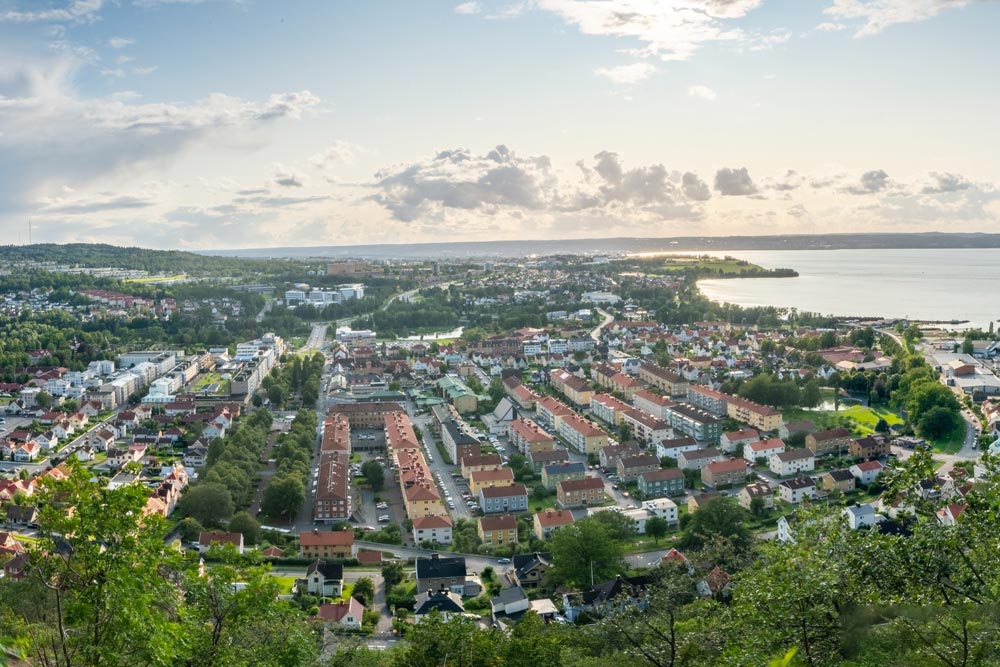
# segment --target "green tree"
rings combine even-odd
[[[645,533],[654,539],[654,542],[658,544],[659,540],[665,536],[669,529],[669,525],[666,519],[658,516],[654,516],[646,520],[645,527]]]
[[[801,404],[806,407],[815,407],[819,405],[821,401],[821,395],[819,385],[815,378],[810,378],[802,388],[801,399]]]
[[[373,580],[369,577],[362,577],[355,582],[352,592],[352,596],[367,607],[371,605],[374,598],[375,593]]]
[[[753,536],[746,524],[747,512],[731,498],[720,496],[711,499],[690,516],[689,522],[681,534],[680,545],[685,548],[703,548],[718,537],[729,542],[736,551],[747,551],[753,542]]]
[[[234,507],[231,493],[224,485],[216,483],[200,483],[191,486],[183,496],[178,504],[178,509],[182,515],[193,518],[204,526],[217,526],[233,515]]]
[[[553,532],[551,543],[554,566],[553,576],[569,584],[580,586],[589,585],[592,579],[596,583],[610,578],[625,571],[622,546],[614,537],[610,528],[593,517],[587,517]]]
[[[53,399],[50,393],[42,391],[37,394],[35,398],[35,402],[39,407],[44,408],[49,408],[52,404]]]
[[[201,523],[192,517],[186,517],[178,523],[178,528],[179,534],[182,540],[188,542],[194,542],[198,541],[200,534],[204,529]]]
[[[265,515],[274,517],[287,516],[294,517],[306,500],[306,492],[302,480],[290,475],[272,480],[265,491],[261,503],[261,510]]]
[[[920,418],[918,425],[918,430],[922,436],[935,440],[946,437],[953,433],[961,424],[961,419],[955,411],[942,406],[936,406],[925,412]]]
[[[239,533],[243,535],[245,543],[249,545],[256,545],[260,539],[260,525],[256,519],[250,516],[248,512],[242,511],[233,515],[229,522],[228,528],[230,532]]]
[[[268,398],[273,406],[280,409],[284,404],[286,399],[287,393],[284,387],[279,384],[274,384],[267,390]]]
[[[384,487],[384,470],[381,464],[373,459],[365,462],[361,465],[361,472],[374,492],[381,491]]]
[[[888,433],[890,430],[890,426],[884,418],[880,418],[876,424],[874,430],[878,433]]]
[[[391,561],[384,564],[381,569],[382,578],[387,591],[397,584],[403,581],[405,573],[402,563],[395,561]]]

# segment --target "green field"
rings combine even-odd
[[[857,435],[871,435],[880,418],[885,420],[890,426],[902,423],[902,419],[893,412],[882,407],[875,407],[871,408],[859,405],[853,405],[837,411],[829,410],[812,410],[790,409],[782,411],[786,421],[795,421],[808,420],[813,422],[817,429],[821,430],[842,427],[849,428]]]
[[[141,278],[136,278],[128,279],[124,282],[130,282],[144,284],[152,284],[162,282],[171,282],[181,280],[185,280],[188,276],[182,273],[168,276],[149,276]]]

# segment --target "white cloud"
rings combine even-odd
[[[136,42],[133,38],[114,37],[108,40],[108,46],[114,49],[121,49],[132,45]]]
[[[73,22],[90,22],[97,19],[97,14],[103,6],[103,0],[72,0],[63,7],[38,10],[31,10],[25,11],[14,9],[0,11],[0,22],[24,23],[41,22],[56,22],[60,21]]]
[[[474,2],[466,2],[455,6],[454,11],[459,14],[468,15],[478,14],[482,11],[482,7],[479,2],[472,1]]]
[[[71,81],[78,64],[61,58],[44,66],[32,65],[0,68],[0,210],[15,211],[45,193],[52,183],[84,184],[115,173],[163,164],[196,144],[210,139],[217,149],[244,149],[251,138],[256,146],[265,140],[267,126],[284,119],[296,119],[320,102],[310,91],[275,94],[263,101],[250,101],[217,93],[187,104],[142,102],[129,93],[93,98],[79,98]]]
[[[636,51],[637,55],[657,56],[664,60],[686,60],[703,44],[708,42],[743,39],[743,32],[726,24],[728,20],[741,18],[761,4],[763,0],[538,0],[537,5],[539,9],[553,13],[580,30],[583,34],[635,39],[644,46]]]
[[[833,0],[833,4],[823,10],[825,14],[835,19],[850,20],[859,20],[863,23],[856,30],[855,37],[861,37],[876,34],[895,24],[919,22],[932,18],[949,9],[961,8],[973,3],[973,0]]]
[[[827,22],[823,22],[816,26],[815,30],[822,32],[834,32],[846,30],[849,27],[843,23]]]
[[[703,85],[695,85],[688,88],[688,95],[694,97],[709,101],[713,101],[716,100],[717,96],[716,92],[707,86]]]
[[[595,74],[609,79],[615,83],[624,85],[635,84],[646,79],[658,71],[655,65],[644,62],[634,62],[636,63],[608,68],[599,68],[594,71]]]
[[[655,221],[699,219],[702,214],[700,202],[707,198],[707,187],[692,174],[685,176],[669,172],[661,163],[626,169],[617,153],[602,151],[594,156],[592,165],[578,161],[582,179],[571,180],[560,176],[547,156],[521,157],[502,145],[481,156],[462,149],[442,151],[432,158],[383,170],[378,173],[372,186],[376,190],[370,199],[385,207],[396,220],[409,223],[443,219],[460,213],[464,221],[545,215],[553,216],[584,215],[605,225],[612,219],[617,225],[630,221],[643,224]]]

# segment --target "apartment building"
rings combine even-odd
[[[638,376],[641,381],[663,392],[669,396],[678,397],[686,396],[688,389],[688,382],[684,377],[677,373],[651,362],[644,362],[639,366]]]
[[[600,478],[592,477],[587,477],[583,479],[563,481],[557,484],[557,501],[560,507],[565,508],[579,507],[587,505],[593,506],[604,502],[604,482]]]
[[[762,431],[776,432],[783,423],[783,418],[780,412],[770,407],[737,397],[730,396],[727,401],[727,414],[730,418]]]
[[[513,447],[525,455],[539,451],[549,451],[555,449],[555,442],[553,438],[531,419],[525,418],[516,418],[508,424],[508,436]]]
[[[597,454],[601,448],[608,444],[608,435],[594,423],[574,413],[564,416],[561,420],[558,432],[561,437],[565,439],[569,446],[577,452],[587,454]]]
[[[687,404],[680,404],[668,409],[669,423],[674,430],[690,436],[701,442],[708,443],[717,443],[721,433],[721,420],[709,412]]]
[[[645,389],[640,389],[633,394],[632,403],[634,407],[655,417],[668,422],[667,409],[677,404],[669,396],[663,396]]]

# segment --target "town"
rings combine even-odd
[[[910,535],[923,507],[938,526],[958,526],[1000,451],[1000,382],[994,373],[1000,344],[991,332],[961,336],[900,321],[847,321],[766,310],[729,313],[697,296],[695,280],[728,260],[563,257],[526,262],[378,266],[360,262],[304,266],[298,279],[283,266],[285,290],[264,284],[200,286],[198,299],[173,282],[138,297],[132,272],[99,271],[104,287],[56,287],[83,336],[101,322],[164,321],[199,313],[221,333],[229,319],[279,325],[255,338],[199,348],[161,339],[148,349],[101,350],[83,365],[80,339],[63,337],[17,355],[17,364],[4,369],[0,499],[4,503],[3,574],[10,583],[30,578],[44,540],[66,538],[45,525],[46,505],[65,481],[81,474],[103,489],[143,489],[142,517],[163,521],[163,544],[190,554],[208,577],[225,563],[265,560],[279,593],[318,627],[327,651],[339,651],[361,633],[377,649],[395,645],[424,620],[472,619],[477,626],[509,632],[527,615],[558,625],[583,625],[614,616],[622,604],[645,613],[661,570],[681,564],[690,573],[692,598],[723,602],[739,595],[738,574],[754,542],[794,545],[826,515],[849,531]],[[45,289],[7,296],[18,311],[50,317]],[[378,281],[389,272],[412,283],[372,295],[364,282],[315,284],[318,278]],[[938,459],[913,486],[898,487],[899,470]],[[708,548],[722,539],[735,554]]]

